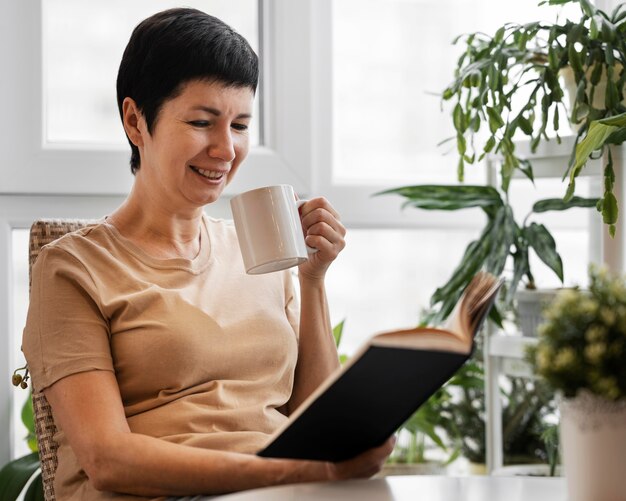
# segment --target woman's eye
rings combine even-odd
[[[248,125],[246,124],[240,124],[234,123],[230,126],[236,130],[240,131],[244,131],[248,130]]]
[[[188,123],[194,127],[205,127],[209,126],[210,123],[208,121],[198,120],[196,121],[189,121]]]

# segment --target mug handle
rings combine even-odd
[[[305,203],[309,201],[308,199],[299,199],[297,200],[296,201],[296,208],[298,209]],[[310,247],[306,244],[306,249],[308,254],[312,254],[317,253],[319,249],[311,247]]]

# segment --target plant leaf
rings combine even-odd
[[[612,144],[619,145],[626,141],[626,127],[621,127],[615,131],[606,139],[605,144]]]
[[[38,452],[38,446],[35,431],[34,419],[32,401],[32,397],[30,393],[22,408],[21,417],[22,421],[28,432],[26,439],[29,449],[33,452]]]
[[[456,376],[449,380],[448,385],[455,386],[465,387],[478,389],[480,390],[484,389],[485,382],[483,377],[473,376],[462,376],[456,377]]]
[[[606,192],[603,198],[602,208],[603,222],[606,224],[614,225],[617,221],[618,215],[618,207],[617,200],[615,196],[612,192]]]
[[[462,259],[453,272],[451,277],[446,284],[436,290],[431,298],[431,304],[433,305],[439,302],[443,302],[438,320],[440,321],[448,315],[464,289],[477,271],[482,267],[493,244],[492,236],[492,229],[495,221],[491,218],[488,225],[484,228],[479,238],[468,245]]]
[[[523,231],[529,244],[534,250],[539,258],[558,276],[561,282],[563,282],[563,267],[561,258],[556,249],[556,245],[553,237],[544,225],[532,223],[527,227],[525,227]]]
[[[610,126],[622,127],[626,127],[626,112],[615,116],[603,119],[596,121],[600,124]]]
[[[465,116],[462,108],[460,103],[457,103],[453,111],[453,123],[455,128],[459,133],[463,133],[466,129]]]
[[[455,210],[474,207],[488,208],[503,205],[502,200],[497,190],[490,186],[456,185],[418,185],[396,188],[377,193],[374,195],[391,194],[399,194],[407,199],[406,205],[428,210]]]
[[[344,326],[345,322],[345,319],[342,320],[337,324],[333,327],[332,332],[336,347],[338,348],[340,344],[342,336]]]
[[[492,134],[494,134],[498,129],[504,125],[504,122],[499,112],[492,107],[488,107],[486,108],[489,119],[489,127]]]
[[[596,207],[596,206],[600,198],[584,198],[575,196],[566,201],[560,198],[554,198],[537,201],[532,208],[532,212],[539,213],[550,211],[562,211],[570,208],[577,207],[585,208]]]
[[[427,435],[437,446],[445,451],[447,449],[443,441],[436,431],[435,424],[431,417],[427,415],[423,410],[426,407],[422,407],[412,415],[409,419],[402,427],[413,433],[421,432]]]
[[[507,206],[499,208],[493,223],[491,239],[493,243],[488,256],[486,264],[486,270],[494,275],[499,276],[503,270],[507,259],[510,254],[510,250],[515,238],[515,230],[516,226],[511,208]]]
[[[530,269],[528,255],[528,250],[526,246],[518,243],[516,252],[513,256],[514,266],[513,276],[507,293],[506,302],[510,304],[516,291],[523,276],[529,273]]]
[[[573,195],[573,191],[575,183],[575,179],[593,152],[601,148],[612,133],[616,131],[618,127],[617,125],[610,125],[603,121],[593,121],[586,136],[581,142],[576,145],[575,154],[575,159],[574,164],[570,172],[570,181],[566,195],[565,200],[570,199]],[[622,116],[626,118],[626,113],[612,118],[616,119]]]
[[[45,498],[44,495],[43,485],[41,473],[39,473],[34,479],[27,490],[24,497],[24,501],[44,501]]]
[[[38,453],[33,453],[14,460],[6,464],[0,471],[0,500],[5,501],[13,501],[17,499],[25,485],[39,467],[39,458]]]

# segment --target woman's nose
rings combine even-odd
[[[232,162],[235,157],[235,151],[232,137],[230,129],[229,130],[216,132],[212,139],[211,143],[208,148],[208,154],[213,158],[217,158],[226,162]]]

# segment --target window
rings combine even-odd
[[[481,211],[442,212],[411,209],[401,210],[402,198],[395,196],[372,197],[383,188],[413,184],[454,184],[456,180],[456,144],[437,145],[453,134],[448,103],[441,109],[441,93],[454,77],[454,70],[461,48],[451,44],[456,35],[480,30],[491,34],[506,21],[524,22],[578,14],[578,6],[538,6],[535,1],[467,0],[333,0],[328,15],[332,24],[332,79],[328,93],[333,104],[326,109],[333,119],[326,122],[331,131],[326,162],[320,164],[323,189],[351,229],[348,234],[347,258],[341,256],[329,275],[331,310],[337,322],[346,315],[344,347],[352,350],[376,330],[417,324],[420,308],[427,307],[430,296],[451,274],[468,242],[478,237],[483,224]],[[539,215],[532,220],[546,224],[557,240],[557,248],[563,259],[566,285],[586,284],[586,264],[601,254],[590,235],[597,235],[599,222],[595,211],[579,209],[560,214]],[[563,196],[565,187],[560,178],[561,168],[554,179],[538,178],[534,186],[527,179],[515,179],[511,193],[517,218],[521,221],[536,199]],[[545,287],[559,286],[558,279],[532,254],[531,263],[539,281]],[[466,168],[466,184],[487,183],[488,166],[484,163]],[[562,153],[555,143],[551,147],[552,163],[563,162]],[[394,266],[386,267],[392,262],[402,262],[402,273],[392,278]],[[592,197],[593,187],[578,185]],[[400,231],[376,228],[411,227]],[[392,321],[398,325],[383,325]]]
[[[0,30],[0,46],[7,48],[2,54],[6,78],[0,79],[0,93],[11,97],[3,109],[4,120],[0,124],[0,148],[3,152],[3,161],[0,165],[0,193],[79,194],[126,194],[132,185],[128,164],[130,153],[117,118],[115,95],[115,79],[122,49],[133,26],[147,15],[177,4],[170,0],[127,2],[91,2],[88,7],[77,0],[61,0],[57,2],[13,2],[6,6],[3,19],[8,20]],[[224,0],[193,0],[187,3],[219,15],[245,35],[258,50],[261,60],[261,83],[257,95],[257,123],[253,124],[253,147],[246,163],[246,176],[239,176],[227,190],[229,194],[266,184],[290,183],[300,192],[309,192],[311,184],[310,124],[303,117],[308,117],[312,106],[309,61],[303,54],[309,53],[309,2],[272,2],[264,0],[241,0],[235,3]]]
[[[507,21],[526,22],[579,12],[575,4],[562,8],[538,5],[536,1],[468,0],[334,0],[332,13],[333,31],[333,137],[334,150],[332,180],[336,183],[367,184],[410,183],[449,183],[454,181],[456,168],[456,145],[437,146],[441,141],[453,135],[449,102],[442,112],[440,94],[453,79],[457,60],[463,47],[452,45],[452,40],[460,34],[478,31],[492,34]],[[477,167],[468,169],[466,182],[484,182],[484,169]]]
[[[170,0],[125,2],[120,0],[112,1],[83,2],[79,0],[63,0],[43,3],[43,79],[45,115],[44,142],[49,145],[62,144],[109,145],[127,150],[127,142],[120,123],[115,90],[115,79],[124,48],[136,23],[153,13],[181,5]],[[211,13],[237,29],[250,43],[255,51],[259,52],[258,0],[239,0],[235,9],[232,3],[224,0],[194,0],[184,5]],[[259,111],[257,107],[251,130],[253,134],[251,144],[258,145],[259,121]]]

